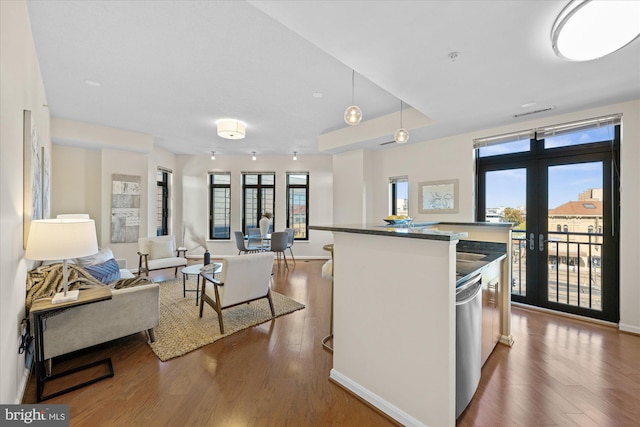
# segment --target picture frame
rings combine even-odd
[[[418,210],[419,213],[458,213],[459,209],[459,194],[458,187],[459,183],[458,179],[444,180],[424,182],[418,183],[418,197],[419,201]]]

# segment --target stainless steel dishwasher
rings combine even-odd
[[[456,288],[456,419],[464,410],[472,398],[478,386],[481,373],[481,350],[482,316],[481,274],[477,274]]]

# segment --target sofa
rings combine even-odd
[[[160,300],[159,285],[147,277],[135,277],[127,269],[119,269],[123,264],[118,265],[109,249],[106,248],[94,255],[74,260],[68,265],[69,289],[85,289],[103,286],[110,287],[112,299],[62,310],[46,318],[43,335],[44,343],[44,359],[49,361],[46,367],[49,375],[51,367],[51,358],[140,332],[145,331],[150,341],[155,341],[153,329],[159,325],[160,313]],[[62,264],[55,263],[37,267],[29,272],[27,278],[27,297],[25,303],[27,314],[33,301],[40,298],[49,298],[62,289]],[[108,264],[109,272],[104,270]]]

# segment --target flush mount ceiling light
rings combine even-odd
[[[640,1],[590,0],[572,0],[562,11],[554,23],[551,34],[553,51],[560,57],[572,61],[586,61],[601,58],[622,48],[636,39],[640,34]]]
[[[402,119],[402,111],[403,103],[401,99],[400,108],[400,128],[396,130],[394,137],[396,143],[401,144],[406,143],[409,139],[409,134],[407,130],[403,128]]]
[[[345,110],[344,117],[345,122],[349,125],[354,126],[359,124],[362,119],[362,112],[360,108],[356,105],[354,101],[355,75],[355,70],[352,70],[352,102],[350,106]]]
[[[236,140],[245,138],[246,132],[246,126],[243,122],[233,119],[221,119],[216,122],[217,128],[217,135],[223,138]]]

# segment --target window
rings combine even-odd
[[[294,228],[294,239],[299,240],[308,240],[308,220],[309,214],[308,210],[309,200],[309,176],[307,172],[287,172],[287,228]]]
[[[560,232],[562,231],[562,227],[559,223],[557,226],[557,231]]]
[[[563,227],[563,232],[567,233],[568,231],[568,227],[569,226],[565,225]]]
[[[156,236],[169,235],[169,184],[171,172],[161,168],[157,168],[157,215]]]
[[[594,228],[593,225],[589,225],[588,228],[588,233],[591,234],[594,232]]]
[[[393,177],[389,179],[389,196],[390,200],[389,215],[409,215],[408,196],[409,185],[408,182],[408,178],[406,177]]]
[[[231,176],[229,172],[216,172],[209,174],[210,199],[209,216],[209,238],[213,240],[230,239],[231,207],[230,208],[231,194]]]
[[[275,206],[275,172],[243,172],[243,230],[244,234],[248,234],[248,228],[257,228],[260,219],[263,213],[268,212],[274,214]],[[275,224],[275,214],[272,219],[272,224]]]

